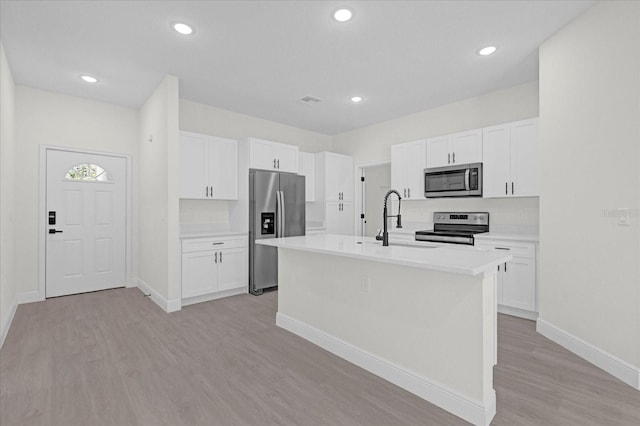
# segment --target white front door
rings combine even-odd
[[[48,149],[46,159],[46,215],[47,219],[46,252],[46,297],[52,297],[125,286],[126,282],[126,215],[127,159],[122,157]]]

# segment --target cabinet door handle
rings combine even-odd
[[[276,160],[274,157],[273,162],[273,167],[275,170],[276,166]]]
[[[277,169],[280,169],[279,163],[279,159],[277,159]]]
[[[223,254],[224,253],[220,252],[220,263],[224,262],[223,261]]]
[[[216,242],[212,243],[212,245],[222,245],[225,243],[223,242]]]
[[[514,195],[514,182],[511,182],[512,195]]]
[[[505,182],[505,195],[508,195],[508,182]]]
[[[216,252],[214,256],[214,259],[215,263],[218,263],[218,253]]]
[[[206,186],[206,197],[209,197],[209,188],[210,187]]]
[[[497,270],[500,271],[500,265],[498,265]]]
[[[404,196],[406,199],[406,188],[404,188],[403,191]]]
[[[452,154],[448,153],[448,164],[451,164],[451,155]]]
[[[454,165],[455,163],[455,153],[454,151],[452,155],[453,161],[452,161]]]
[[[495,247],[495,249],[502,250],[510,250],[510,248],[504,247]]]
[[[507,272],[507,264],[505,261],[504,268],[504,272]]]
[[[410,198],[410,188],[407,189],[408,198]]]

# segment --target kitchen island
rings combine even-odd
[[[511,256],[502,252],[467,247],[426,245],[422,247],[395,246],[383,247],[376,239],[342,235],[314,235],[263,240],[257,243],[278,248],[278,311],[276,320],[278,325],[474,424],[488,425],[495,414],[496,407],[492,368],[495,362],[496,314],[494,275],[497,265],[510,260]]]

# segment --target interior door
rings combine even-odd
[[[126,286],[126,208],[127,174],[126,158],[57,150],[47,150],[46,163],[46,199],[47,221],[45,281],[46,297],[52,297]]]

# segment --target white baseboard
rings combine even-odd
[[[17,309],[18,304],[15,299],[9,310],[9,312],[5,318],[1,318],[0,327],[0,348],[2,348],[15,314]]]
[[[535,321],[538,317],[538,314],[539,313],[512,307],[502,305],[498,305],[497,308],[498,313],[500,313],[521,318]]]
[[[163,310],[168,313],[178,311],[181,309],[181,303],[180,299],[167,300],[154,289],[141,279],[138,279],[137,287],[145,294],[149,295],[152,300]]]
[[[634,366],[614,356],[565,331],[542,319],[537,319],[536,331],[551,340],[586,360],[622,381],[639,390],[640,390],[640,368]]]
[[[222,291],[214,293],[182,299],[181,303],[183,307],[184,306],[190,305],[198,303],[205,302],[235,295],[248,293],[248,285],[244,286],[239,288]]]
[[[311,326],[278,312],[276,318],[277,325],[368,371],[452,413],[473,424],[485,426],[489,425],[496,412],[496,401],[494,390],[485,403],[470,399],[442,385],[433,382],[425,378],[341,340]]]
[[[45,299],[41,297],[39,291],[29,291],[31,292],[19,293],[16,296],[17,304],[22,304],[42,301]]]

